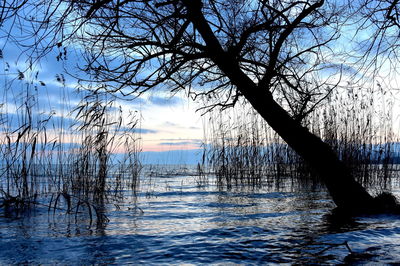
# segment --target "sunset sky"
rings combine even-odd
[[[116,101],[116,105],[121,107],[125,116],[136,111],[141,117],[137,132],[140,133],[143,158],[150,163],[197,163],[201,157],[201,145],[204,140],[204,122],[206,118],[201,116],[205,111],[196,111],[201,105],[193,101],[183,92],[172,95],[166,87],[165,90],[151,91],[142,95],[138,99],[128,100],[120,99]],[[31,89],[36,85],[40,110],[36,110],[37,113],[49,113],[53,110],[53,122],[72,110],[82,100],[82,96],[76,94],[77,80],[66,72],[79,75],[76,56],[73,52],[68,55],[68,59],[64,61],[56,61],[56,52],[50,54],[40,60],[35,69],[27,69],[26,57],[21,56],[22,51],[4,43],[0,47],[2,51],[2,58],[0,64],[3,68],[0,82],[5,85],[0,87],[2,98],[0,102],[7,102],[2,111],[7,113],[15,125],[17,120],[16,111],[19,105],[13,101],[19,101],[28,83],[32,80]],[[398,132],[399,107],[396,90],[389,97],[394,103],[394,130]],[[24,72],[24,80],[18,80],[19,71]],[[62,74],[65,78],[65,84],[61,84],[58,79]],[[383,79],[390,83],[396,82],[398,79]],[[34,77],[38,71],[38,78]],[[9,88],[7,93],[5,88]]]
[[[6,113],[16,126],[17,122],[16,112],[19,104],[14,102],[20,100],[27,83],[33,82],[29,88],[37,87],[37,102],[40,107],[35,113],[45,113],[53,112],[53,120],[57,122],[58,118],[67,114],[82,100],[82,95],[76,95],[77,81],[74,75],[82,77],[83,73],[76,68],[84,65],[81,58],[79,47],[69,46],[56,48],[50,53],[45,56],[41,56],[33,69],[29,69],[27,59],[24,48],[13,44],[12,40],[0,39],[1,54],[0,67],[0,81],[5,85],[0,87],[1,103],[7,103],[1,110]],[[117,100],[116,105],[121,107],[124,115],[137,111],[141,118],[138,131],[142,141],[142,151],[147,152],[146,156],[154,157],[157,152],[163,152],[163,160],[172,156],[171,151],[180,150],[182,157],[192,157],[193,153],[197,155],[203,141],[203,128],[205,118],[201,116],[202,112],[195,112],[202,105],[194,102],[183,92],[172,95],[168,91],[167,85],[164,90],[151,91],[142,95],[138,98],[130,101],[123,99]],[[355,70],[345,64],[348,59],[338,58],[329,58],[332,62],[322,74],[333,74],[328,71],[343,68],[343,74],[349,73],[351,77]],[[398,73],[391,73],[388,67],[387,75],[379,81],[381,85],[393,88],[398,88]],[[387,96],[393,103],[394,108],[395,132],[398,132],[399,107],[398,90],[391,90],[392,94]],[[349,35],[343,34],[335,49],[351,49],[355,48],[347,45],[353,36],[350,24],[348,31]],[[64,60],[57,60],[57,54],[65,48],[69,52]],[[18,80],[19,73],[24,73],[24,79]],[[65,79],[65,83],[58,81],[61,74]],[[369,36],[361,36],[364,40],[368,40]],[[370,84],[376,83],[374,79]],[[386,104],[382,102],[381,106]]]
[[[10,44],[6,45],[3,41],[0,46],[2,53],[2,58],[0,62],[1,81],[3,85],[0,89],[1,103],[7,103],[2,109],[7,115],[15,128],[17,124],[17,111],[19,103],[27,87],[31,90],[35,87],[39,109],[34,112],[39,113],[48,113],[53,112],[53,120],[56,124],[60,116],[64,116],[76,106],[83,97],[76,94],[77,79],[67,73],[78,74],[76,56],[73,52],[68,55],[68,59],[64,61],[58,61],[56,52],[49,54],[38,62],[35,69],[29,69],[26,57],[21,55],[23,51]],[[124,116],[136,111],[140,118],[139,130],[142,141],[142,147],[145,157],[152,157],[151,161],[157,160],[157,152],[160,152],[161,160],[171,157],[169,151],[180,150],[194,150],[199,149],[203,138],[203,126],[201,112],[195,112],[199,105],[189,99],[184,92],[173,95],[167,90],[163,91],[154,91],[144,94],[137,99],[129,100],[118,99],[115,105],[122,108]],[[185,161],[187,157],[193,158],[195,152],[181,152],[181,160]],[[18,72],[24,72],[23,80],[18,80]],[[65,79],[65,83],[58,81],[62,75]]]
[[[0,46],[1,51],[0,70],[0,82],[4,85],[0,86],[0,103],[7,103],[2,106],[0,111],[7,114],[9,126],[15,131],[21,123],[21,118],[18,114],[20,105],[23,104],[22,100],[26,95],[26,90],[36,96],[37,108],[32,112],[45,116],[52,113],[51,126],[46,130],[49,138],[58,136],[57,128],[62,122],[64,130],[74,123],[73,117],[67,114],[82,100],[82,95],[76,94],[77,79],[67,73],[80,75],[77,69],[77,57],[72,51],[64,61],[56,59],[57,51],[44,57],[37,63],[35,68],[28,69],[27,56],[23,56],[23,51],[15,46],[3,42]],[[136,99],[131,100],[117,99],[114,106],[120,108],[126,118],[131,112],[135,112],[137,117],[140,117],[136,132],[140,133],[142,152],[142,158],[145,163],[175,164],[180,163],[197,163],[200,153],[199,149],[203,139],[203,119],[200,112],[195,112],[199,105],[192,101],[184,92],[173,95],[167,89],[163,91],[151,91],[142,95]],[[64,136],[63,141],[69,143],[77,141]],[[19,80],[19,73],[23,73],[23,79]]]

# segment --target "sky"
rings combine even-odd
[[[130,101],[121,99],[116,100],[114,107],[120,108],[126,120],[131,111],[135,113],[139,120],[137,132],[140,139],[144,158],[151,163],[163,162],[172,163],[195,163],[201,156],[201,149],[204,141],[205,121],[201,111],[196,111],[201,105],[190,100],[184,92],[172,95],[167,90],[163,91],[154,91],[144,94],[139,98]],[[68,47],[68,60],[58,60],[57,56],[59,51],[55,50],[39,60],[33,69],[29,69],[21,47],[0,40],[1,57],[0,64],[0,81],[3,85],[0,89],[0,103],[8,103],[0,110],[7,113],[15,128],[18,128],[18,107],[23,99],[25,90],[36,90],[36,98],[39,108],[35,110],[37,114],[52,113],[52,121],[56,124],[62,124],[72,126],[74,122],[72,118],[62,120],[60,117],[65,115],[81,101],[83,96],[76,93],[77,81],[73,76],[69,75],[78,73],[76,66],[80,56]],[[399,102],[396,98],[396,103],[394,104],[396,119],[400,118]],[[386,79],[390,83],[396,83],[388,87],[398,87],[397,83],[398,77]],[[24,73],[24,78],[18,81],[19,73]],[[335,58],[340,66],[344,62],[339,58]],[[67,143],[75,141],[67,138],[63,140]]]
[[[113,106],[121,108],[123,115],[126,119],[130,113],[134,112],[139,121],[136,131],[141,141],[142,157],[147,163],[168,163],[173,164],[196,163],[199,157],[201,145],[203,141],[203,118],[200,111],[195,111],[199,106],[187,97],[184,92],[173,95],[167,91],[157,91],[143,94],[139,98],[127,100],[117,99]],[[6,45],[3,41],[0,45],[2,56],[0,62],[0,83],[4,84],[0,88],[0,103],[7,103],[1,108],[2,113],[7,113],[12,126],[16,129],[21,122],[18,117],[19,109],[27,90],[35,96],[35,100],[38,105],[33,111],[45,117],[44,113],[52,113],[52,123],[58,125],[62,121],[64,128],[74,125],[72,117],[65,119],[60,116],[67,116],[70,111],[78,105],[82,98],[77,92],[77,79],[67,73],[76,73],[75,55],[71,54],[66,61],[56,60],[57,52],[50,53],[36,64],[35,68],[29,69],[26,58],[21,55],[21,50],[15,49],[14,45]],[[65,139],[64,142],[73,142],[74,140]],[[23,78],[19,79],[19,73],[23,73]]]

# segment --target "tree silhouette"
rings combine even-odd
[[[342,25],[348,18],[347,5],[342,6],[323,1],[259,0],[229,0],[225,1],[209,0],[121,0],[54,1],[10,3],[2,8],[33,28],[29,34],[37,36],[30,45],[26,40],[20,42],[31,48],[31,55],[40,57],[53,48],[60,49],[59,61],[67,55],[64,47],[75,47],[85,59],[82,69],[88,76],[87,81],[98,83],[98,88],[124,96],[137,96],[151,89],[167,88],[171,91],[185,90],[196,99],[203,97],[211,104],[205,108],[229,108],[245,98],[263,118],[320,176],[338,207],[352,211],[376,210],[382,207],[381,201],[374,199],[354,178],[332,149],[318,137],[310,133],[302,120],[321,103],[325,101],[340,82],[343,74],[341,67],[331,63],[332,56],[336,56],[333,46],[338,42]],[[383,29],[388,24],[398,26],[397,1],[389,2]],[[369,10],[369,2],[363,2],[356,7],[365,12],[361,20],[379,22],[371,20],[379,9]],[[387,36],[387,32],[381,31],[376,35]],[[10,15],[0,15],[4,18]]]

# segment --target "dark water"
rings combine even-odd
[[[102,225],[90,224],[89,218],[67,215],[60,211],[49,214],[46,207],[40,206],[33,210],[18,217],[8,216],[4,212],[0,213],[0,265],[17,264],[65,264],[80,265],[103,264],[141,264],[145,265],[190,264],[242,265],[279,264],[295,264],[400,263],[400,222],[398,216],[379,216],[358,218],[351,221],[332,222],[329,214],[333,206],[326,192],[273,192],[266,190],[256,190],[242,189],[227,191],[218,191],[210,179],[210,186],[198,187],[194,176],[167,176],[160,177],[147,177],[142,180],[140,192],[138,198],[131,196],[132,192],[126,191],[124,203],[106,205],[109,222]],[[343,244],[346,240],[352,252]]]

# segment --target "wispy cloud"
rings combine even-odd
[[[356,69],[351,66],[347,64],[345,64],[330,62],[332,63],[323,64],[322,67],[323,68],[325,73],[333,74],[343,72],[344,74],[353,75],[357,74],[358,72]]]
[[[165,140],[164,142],[160,142],[159,145],[164,146],[195,146],[199,147],[201,146],[203,142],[201,140],[197,139],[163,139]]]
[[[174,106],[180,104],[182,101],[182,99],[177,96],[173,97],[166,97],[152,96],[148,99],[151,104],[162,106]]]
[[[31,125],[33,127],[42,127],[46,126],[47,129],[68,129],[77,123],[76,119],[65,117],[56,116],[52,116],[49,114],[36,114],[32,115],[31,119],[27,117],[20,114],[11,113],[3,114],[2,124],[7,126],[11,130],[15,130],[27,124]]]
[[[179,125],[175,123],[168,121],[167,121],[163,123],[163,126],[170,127],[178,127]]]
[[[159,132],[156,130],[149,129],[145,129],[141,128],[143,129],[137,129],[137,133],[146,134],[154,134]]]
[[[153,134],[158,133],[158,130],[151,129],[139,128],[132,128],[124,127],[120,127],[115,129],[119,131],[120,132],[131,132],[141,134]]]
[[[159,140],[164,141],[169,141],[173,142],[178,141],[187,141],[194,142],[192,141],[201,142],[201,139],[197,139],[187,138],[186,139],[180,138],[163,138]]]

